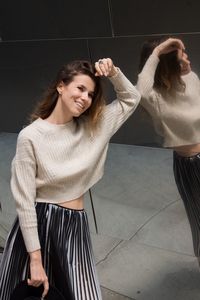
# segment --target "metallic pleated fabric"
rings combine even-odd
[[[97,277],[92,248],[87,217],[85,210],[73,210],[64,208],[54,204],[42,203],[37,203],[36,208],[38,223],[38,231],[41,244],[41,248],[44,268],[49,279],[49,283],[59,289],[66,299],[81,300],[102,300],[99,282]],[[17,218],[8,237],[2,258],[0,269],[0,300],[10,300],[10,296],[13,290],[20,281],[29,278],[29,257],[26,250]]]
[[[200,257],[200,153],[196,155],[188,157],[184,157],[174,152],[174,158],[173,165],[175,180],[180,194],[184,204],[189,221],[191,229],[193,241],[194,252],[196,257]]]

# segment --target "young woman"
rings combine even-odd
[[[186,209],[191,228],[193,238],[194,252],[198,259],[200,258],[200,116],[200,84],[199,79],[195,73],[191,71],[190,61],[188,59],[183,42],[179,39],[170,38],[166,40],[155,40],[146,42],[143,47],[141,54],[140,68],[141,72],[138,77],[138,81],[137,86],[142,96],[141,103],[143,107],[147,110],[152,117],[157,132],[163,137],[164,143],[164,147],[168,147],[174,149],[174,174],[176,183]]]
[[[54,286],[63,294],[66,299],[83,300],[101,300],[100,286],[97,278],[93,256],[86,213],[83,207],[83,194],[102,177],[108,145],[110,138],[133,112],[139,103],[140,97],[139,93],[118,68],[115,67],[111,59],[102,59],[95,63],[95,67],[86,61],[74,61],[63,67],[48,90],[43,100],[37,107],[32,116],[32,123],[21,131],[18,136],[16,152],[12,165],[11,189],[16,203],[18,217],[8,237],[3,256],[0,271],[0,299],[9,300],[12,292],[20,281],[27,279],[29,285],[37,287],[43,284],[44,288],[43,297],[48,293],[49,283]],[[101,75],[109,78],[113,85],[117,95],[117,100],[106,106],[102,96]]]

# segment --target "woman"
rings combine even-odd
[[[191,71],[190,61],[188,59],[183,42],[179,39],[170,38],[166,40],[161,39],[146,42],[143,47],[141,54],[140,68],[141,72],[138,77],[137,87],[142,96],[141,103],[143,107],[147,110],[152,117],[156,130],[163,138],[165,147],[174,149],[174,174],[176,183],[186,209],[191,228],[193,238],[194,252],[199,261],[200,253],[200,157],[200,120],[199,116],[200,108],[200,84],[199,79],[195,73]]]
[[[101,299],[101,294],[95,268],[86,213],[83,207],[83,194],[102,177],[108,145],[110,138],[133,112],[139,103],[140,97],[139,93],[118,68],[115,67],[111,59],[102,59],[95,63],[95,67],[86,61],[75,61],[63,67],[48,90],[44,99],[38,106],[32,116],[32,123],[21,131],[18,137],[16,153],[12,166],[11,188],[16,204],[18,217],[9,235],[3,256],[0,272],[0,299],[9,300],[13,290],[19,282],[28,278],[28,284],[37,287],[43,284],[44,288],[43,297],[48,293],[49,283],[57,288],[68,300],[68,294],[74,300],[94,300]],[[102,97],[101,76],[107,76],[113,84],[118,99],[106,106]]]

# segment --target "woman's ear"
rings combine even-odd
[[[61,95],[63,90],[64,84],[63,82],[60,82],[57,87],[57,90],[60,95]]]

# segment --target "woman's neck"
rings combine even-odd
[[[54,109],[51,114],[46,120],[51,123],[56,124],[64,124],[69,122],[73,120],[73,116],[67,111],[66,110],[62,105],[60,101],[58,101]]]

